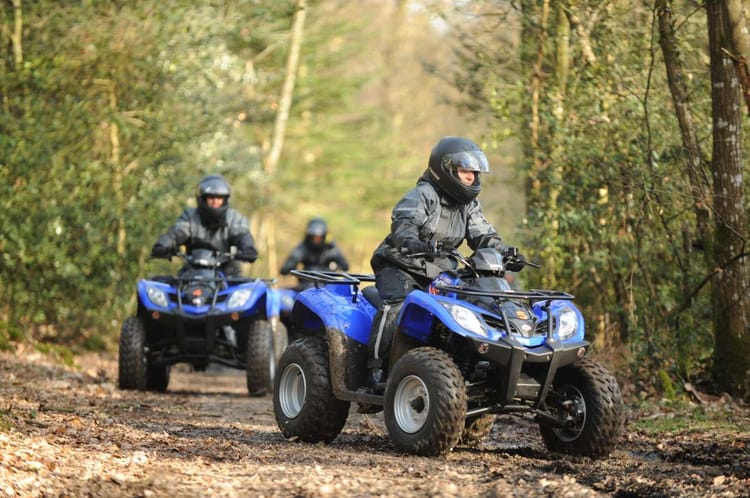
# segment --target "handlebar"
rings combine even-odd
[[[409,253],[402,248],[401,253],[405,256],[412,258],[423,258],[429,260],[437,258],[446,257],[451,258],[463,264],[467,267],[473,269],[472,265],[469,259],[460,253],[456,248],[436,242],[430,242],[431,250],[427,252]],[[503,259],[503,265],[506,269],[514,264],[538,269],[542,266],[526,259],[518,252],[517,248],[509,248],[509,250],[502,253]]]

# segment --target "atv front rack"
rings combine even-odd
[[[559,291],[532,289],[527,291],[499,290],[495,291],[447,284],[437,283],[435,286],[436,289],[443,291],[466,295],[496,297],[511,299],[528,299],[531,303],[542,301],[555,299],[556,300],[573,300],[575,297],[571,294],[565,292]]]
[[[328,284],[350,284],[357,285],[363,282],[375,282],[374,274],[352,273],[329,271],[303,270],[292,270],[290,273],[302,279],[309,280],[317,283]]]
[[[259,278],[239,276],[219,277],[209,277],[211,278],[196,276],[153,275],[146,279],[169,284],[176,284],[188,282],[196,282],[200,281],[205,282],[223,282],[235,284],[250,283],[260,280],[268,285],[276,284],[277,278]]]

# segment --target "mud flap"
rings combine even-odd
[[[387,362],[397,324],[396,322],[400,311],[403,306],[404,300],[384,302],[374,317],[368,345],[368,368],[382,368]]]

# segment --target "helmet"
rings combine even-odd
[[[486,156],[478,146],[470,140],[460,137],[447,136],[442,138],[433,148],[429,157],[428,170],[431,178],[441,190],[455,201],[462,204],[472,201],[479,194],[481,186],[480,179],[480,173],[489,171],[489,166]],[[476,172],[474,184],[468,186],[463,184],[457,176],[457,171],[459,167]]]
[[[305,243],[308,247],[315,248],[321,248],[325,243],[327,235],[327,224],[325,220],[321,218],[313,218],[308,222],[305,234]]]
[[[220,224],[223,220],[229,205],[229,199],[231,192],[230,186],[224,178],[220,175],[209,175],[202,178],[197,187],[196,192],[196,199],[199,213],[206,222],[212,225]],[[220,207],[216,208],[209,207],[206,200],[207,197],[220,197],[224,199],[223,203]]]

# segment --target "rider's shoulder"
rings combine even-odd
[[[232,208],[228,208],[226,215],[227,223],[231,225],[234,222],[242,222],[247,224],[248,220],[247,217],[238,211]]]
[[[436,188],[430,183],[426,181],[420,181],[412,190],[407,193],[407,197],[409,195],[430,201],[438,201],[440,197],[440,194]]]

